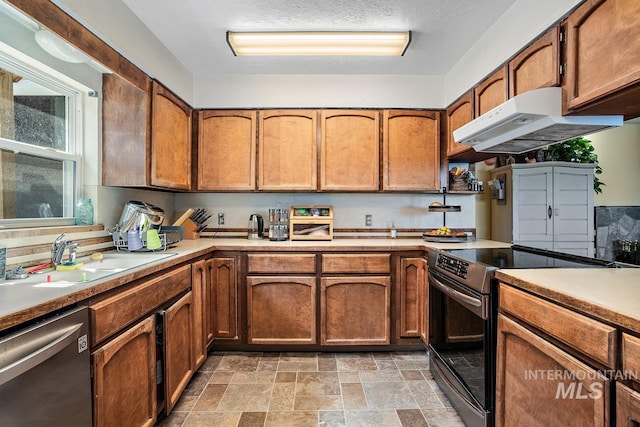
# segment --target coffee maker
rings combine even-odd
[[[257,240],[263,238],[264,226],[263,216],[256,214],[252,214],[249,219],[248,226],[248,239]]]

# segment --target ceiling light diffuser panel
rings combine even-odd
[[[408,32],[227,32],[227,41],[235,56],[305,56],[343,55],[366,56],[402,56],[408,47],[412,35]]]

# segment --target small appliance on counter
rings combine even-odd
[[[289,239],[289,209],[285,208],[274,208],[269,210],[269,230],[268,232],[270,241],[284,241]]]
[[[313,205],[303,205],[301,206],[292,206],[290,213],[290,236],[291,240],[332,240],[333,236],[333,207],[328,205],[323,206]]]
[[[248,239],[253,240],[258,240],[263,238],[264,228],[264,221],[262,216],[257,214],[252,214],[249,219],[248,226]]]

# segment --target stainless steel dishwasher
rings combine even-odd
[[[87,427],[92,425],[92,410],[90,364],[88,338],[88,311],[86,307],[80,307],[56,315],[0,338],[0,426],[80,426]]]

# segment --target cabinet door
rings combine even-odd
[[[594,221],[593,202],[594,198],[592,169],[580,169],[568,167],[553,167],[553,186],[554,202],[553,207],[554,213],[553,220],[554,242],[585,242],[584,248],[593,248],[594,234]],[[590,254],[583,255],[593,255],[592,250]]]
[[[507,66],[504,66],[480,83],[474,88],[474,99],[475,117],[478,117],[499,105],[505,102],[508,98],[507,71]]]
[[[411,258],[404,257],[400,259],[400,273],[399,284],[400,318],[399,333],[400,337],[418,337],[422,336],[423,305],[421,299],[423,296],[423,285],[426,280],[426,261],[421,257]]]
[[[237,309],[238,299],[236,261],[236,257],[222,257],[210,259],[211,267],[211,315],[213,319],[213,332],[214,338],[227,338],[238,339],[238,313]]]
[[[559,36],[559,26],[554,27],[512,59],[508,63],[509,71],[509,98],[526,92],[535,89],[560,85]]]
[[[379,189],[380,128],[378,111],[344,110],[327,110],[321,112],[321,156],[320,160],[321,168],[320,177],[321,181],[320,190],[355,191],[375,191]]]
[[[529,169],[518,170],[513,172],[513,237],[514,243],[537,242],[537,247],[546,242],[553,242],[553,175],[551,167],[537,167]]]
[[[383,117],[383,190],[435,190],[440,188],[439,174],[440,170],[439,154],[440,148],[440,113],[435,111],[384,110]]]
[[[616,427],[637,427],[640,423],[640,393],[629,388],[619,382],[616,385]]]
[[[567,35],[567,73],[565,81],[563,97],[565,112],[578,111],[590,114],[623,114],[628,117],[634,117],[640,114],[640,105],[637,101],[640,96],[640,28],[640,2],[633,0],[587,0],[570,15],[566,21]]]
[[[191,152],[192,144],[191,121],[191,108],[174,94],[154,80],[152,86],[151,148],[151,185],[161,187],[180,190],[191,190]]]
[[[207,349],[209,341],[210,309],[210,303],[208,279],[208,270],[206,261],[202,260],[192,264],[192,283],[193,305],[193,338],[194,336],[193,346],[195,362],[195,369],[202,365],[207,357]]]
[[[588,366],[512,320],[500,313],[498,320],[496,403],[496,426],[562,426],[575,425],[604,426],[608,425],[610,397],[610,381],[596,370]]]
[[[316,344],[316,277],[299,277],[261,276],[261,277],[247,277],[247,306],[248,340],[249,344]]]
[[[94,425],[98,427],[105,426],[152,426],[156,419],[156,359],[155,316],[150,316],[133,326],[93,353],[94,411]]]
[[[321,326],[322,336],[321,340],[323,345],[363,345],[390,344],[390,278],[382,276],[322,277],[321,282]]]
[[[255,190],[256,128],[256,111],[230,110],[226,111],[198,111],[198,171],[197,186],[198,190],[223,191]]]
[[[170,413],[194,373],[195,360],[193,343],[194,339],[193,323],[193,293],[190,291],[164,311],[163,317],[164,323],[163,328],[164,348],[165,406],[166,414]]]
[[[317,190],[317,112],[308,110],[275,110],[275,111],[259,111],[259,159],[258,166],[259,172],[258,189],[263,190]]]
[[[473,97],[473,93],[469,91],[446,109],[447,133],[447,157],[465,152],[474,149],[470,146],[465,144],[456,143],[453,136],[453,131],[459,128],[473,120],[474,116]]]
[[[149,186],[149,172],[148,167],[150,136],[148,129],[148,124],[150,120],[150,104],[149,89],[145,90],[139,88],[116,74],[103,74],[102,101],[102,184],[108,186]],[[146,82],[150,89],[150,79]]]

